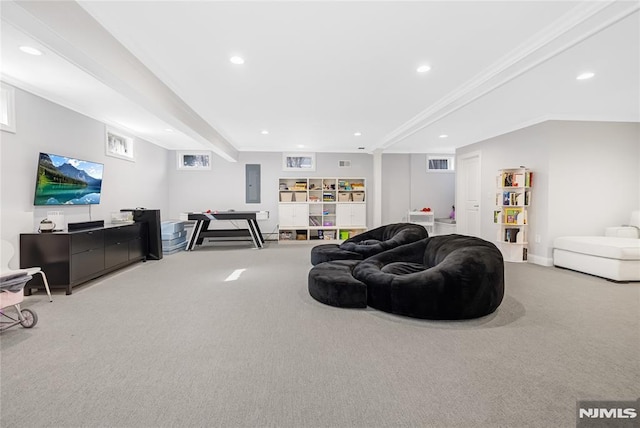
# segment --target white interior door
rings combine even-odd
[[[461,234],[480,237],[481,233],[481,224],[480,220],[481,206],[481,159],[480,152],[473,152],[461,156],[457,163],[458,169],[456,214],[457,232]]]

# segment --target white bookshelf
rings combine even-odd
[[[495,208],[493,214],[494,224],[498,225],[496,240],[496,244],[501,251],[505,261],[516,262],[526,262],[528,249],[528,211],[531,201],[532,172],[525,168],[500,169],[496,181],[496,187]]]
[[[300,178],[279,178],[279,241],[284,242],[317,240],[334,241],[347,239],[360,233],[367,229],[366,222],[366,187],[364,178],[316,177],[304,177]]]

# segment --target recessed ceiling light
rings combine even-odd
[[[428,65],[422,65],[418,67],[416,71],[419,73],[425,73],[427,72],[432,68]]]
[[[595,76],[595,73],[591,72],[585,72],[580,74],[575,78],[578,80],[586,80],[591,78]]]
[[[39,50],[35,48],[28,46],[20,46],[19,49],[23,52],[32,55],[39,56],[43,54],[42,51]]]
[[[267,130],[263,130],[262,129],[261,134],[265,135],[269,134],[269,131]]]
[[[355,131],[354,136],[360,136],[363,134],[360,132],[356,132]]]
[[[298,144],[297,147],[299,148],[303,148],[306,147],[302,144]]]
[[[165,128],[164,131],[170,133],[174,132],[174,130],[170,128]]]
[[[446,138],[449,136],[446,134],[443,134],[439,135],[439,138]]]
[[[230,62],[231,62],[238,65],[244,64],[244,62],[245,62],[243,58],[238,56],[234,56],[230,58]]]

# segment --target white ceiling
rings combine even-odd
[[[386,153],[449,153],[459,147],[548,119],[640,121],[640,3],[636,1],[354,1],[350,2],[328,1],[84,1],[76,2],[2,2],[2,79],[169,149],[209,149],[232,161],[239,151],[280,151],[349,152],[381,150]],[[25,55],[16,48],[26,44],[41,48],[46,54],[39,57]],[[595,71],[595,78],[579,82],[575,77],[582,71]],[[235,54],[244,57],[244,65],[233,65],[228,59]],[[432,69],[421,75],[415,69],[426,62]]]

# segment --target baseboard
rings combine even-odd
[[[531,263],[548,267],[553,266],[553,259],[548,257],[544,257],[531,254],[528,254],[528,262]]]

